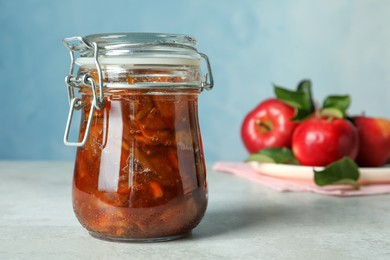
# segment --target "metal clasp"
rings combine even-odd
[[[210,90],[213,88],[214,84],[213,76],[210,63],[207,55],[203,53],[199,53],[201,57],[205,60],[208,72],[209,73],[206,73],[204,77],[204,81],[202,81],[201,85],[202,89]]]
[[[104,98],[103,85],[102,72],[98,57],[98,47],[95,42],[89,43],[85,41],[82,37],[71,37],[64,39],[64,45],[69,50],[71,61],[69,73],[65,78],[65,82],[67,86],[68,93],[68,97],[70,108],[64,134],[64,145],[70,146],[83,147],[88,139],[92,120],[95,109],[101,110],[104,106]],[[73,116],[75,110],[79,110],[84,106],[83,102],[80,98],[76,97],[75,98],[74,87],[89,86],[92,88],[93,98],[84,137],[81,142],[70,142],[68,139]],[[74,76],[75,60],[75,53],[84,54],[89,53],[93,52],[94,61],[98,74],[98,84],[96,84],[93,78],[90,74],[86,74],[78,76]],[[96,92],[98,88],[99,93]]]
[[[90,132],[91,124],[93,116],[95,109],[95,100],[92,101],[91,109],[90,110],[86,128],[85,133],[85,134],[82,141],[80,142],[72,142],[68,141],[70,130],[72,120],[73,116],[74,110],[80,110],[82,106],[82,102],[80,98],[73,98],[70,104],[70,108],[68,116],[65,131],[64,138],[63,140],[65,145],[70,146],[79,147],[83,147],[86,143]]]

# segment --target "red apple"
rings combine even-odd
[[[357,130],[349,121],[336,118],[331,118],[313,117],[302,122],[296,129],[293,135],[292,142],[292,149],[296,158],[302,165],[315,166],[325,166],[346,156],[354,160],[357,155],[359,147],[359,139]]]
[[[361,116],[353,117],[353,121],[357,129],[360,140],[360,146],[356,161],[359,166],[366,167],[376,167],[381,166],[387,163],[390,159],[390,121],[386,119],[382,118],[377,118]]]
[[[291,147],[291,140],[293,132],[298,123],[291,121],[295,114],[295,109],[280,100],[273,98],[262,102],[246,116],[242,124],[241,131],[241,135],[243,142],[249,153],[254,153],[260,151],[261,149],[273,147]]]

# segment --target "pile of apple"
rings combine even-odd
[[[312,96],[310,80],[303,80],[298,85],[297,89],[292,91],[274,85],[276,98],[268,99],[262,102],[246,116],[242,124],[241,132],[242,140],[248,152],[254,155],[264,150],[272,148],[280,148],[291,151],[292,155],[300,165],[313,166],[327,166],[343,158],[348,158],[354,161],[359,167],[379,167],[389,162],[390,158],[390,120],[383,118],[360,116],[348,116],[346,111],[350,104],[350,96],[330,96],[325,99],[321,107],[315,105]]]

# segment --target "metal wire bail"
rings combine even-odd
[[[204,81],[202,81],[201,85],[202,89],[210,90],[214,87],[214,83],[213,76],[210,63],[207,55],[203,53],[199,53],[201,57],[205,60],[208,72],[209,73],[206,73],[204,77],[205,77]]]
[[[87,141],[90,131],[90,127],[95,109],[101,110],[104,106],[103,80],[101,67],[98,58],[98,46],[95,42],[89,43],[81,37],[77,36],[77,37],[64,38],[64,44],[69,51],[71,60],[69,73],[65,78],[65,82],[67,86],[68,93],[68,97],[70,108],[65,129],[64,140],[65,145],[70,146],[83,147]],[[72,142],[68,140],[74,112],[76,110],[80,110],[84,105],[81,99],[75,96],[74,89],[76,87],[80,87],[83,86],[90,86],[92,90],[93,98],[84,137],[81,142]],[[94,61],[98,75],[98,85],[90,74],[85,74],[78,76],[74,75],[75,59],[75,53],[84,54],[92,52],[93,52]],[[99,93],[96,92],[98,88]]]

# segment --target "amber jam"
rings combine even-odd
[[[164,241],[186,236],[199,224],[206,210],[208,197],[205,163],[198,119],[198,95],[205,89],[211,90],[213,84],[211,71],[207,56],[196,51],[194,38],[184,35],[149,34],[145,33],[128,33],[130,34],[98,35],[66,38],[64,42],[70,52],[72,61],[69,74],[66,78],[70,103],[70,110],[64,137],[65,145],[78,147],[76,157],[73,182],[73,209],[80,223],[95,237],[117,241]],[[69,140],[70,125],[75,111],[81,111],[81,120],[79,138],[76,143]],[[200,64],[202,58],[206,61],[209,74],[201,75]],[[74,59],[75,53],[79,54],[80,58]],[[74,66],[77,64],[79,68],[75,73]]]
[[[197,98],[198,92],[193,90],[167,91],[117,90],[113,93],[106,93],[104,109],[95,111],[88,140],[85,146],[77,150],[73,187],[73,204],[75,213],[82,225],[95,235],[108,238],[165,238],[186,235],[199,223],[205,212],[207,204],[207,190],[205,166],[197,113]],[[85,129],[89,114],[90,100],[89,95],[84,95],[84,118],[81,123],[81,133],[85,133]]]

